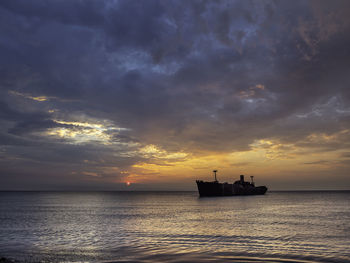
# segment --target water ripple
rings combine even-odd
[[[350,238],[348,234],[350,227],[350,194],[319,193],[271,193],[265,196],[253,197],[209,198],[199,199],[196,193],[92,193],[30,193],[26,192],[8,193],[0,193],[0,256],[28,262],[189,262],[350,262]]]

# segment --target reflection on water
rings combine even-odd
[[[105,192],[73,193],[52,192],[1,192],[0,197],[0,255],[20,260],[36,261],[145,262],[257,262],[350,262],[350,222],[350,192],[273,192],[263,196],[245,196],[210,198],[198,198],[195,192],[185,192],[159,193],[153,192],[125,193]]]

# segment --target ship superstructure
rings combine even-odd
[[[253,180],[253,176],[251,176],[251,182],[244,181],[244,175],[240,175],[240,179],[231,184],[226,182],[221,184],[217,179],[217,170],[214,170],[214,181],[208,182],[203,181],[199,180],[196,181],[200,197],[209,196],[223,196],[246,195],[261,195],[265,194],[267,190],[267,186],[260,186],[256,187]]]

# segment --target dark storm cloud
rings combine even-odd
[[[64,24],[74,25],[91,26],[97,25],[102,23],[104,19],[103,16],[103,12],[104,4],[100,4],[99,1],[45,1],[31,2],[23,0],[21,1],[5,1],[1,4],[3,8],[24,17],[37,19],[45,21],[57,21]]]
[[[169,151],[184,151],[196,153],[202,150],[229,152],[249,149],[256,139],[273,139],[311,148],[318,144],[308,139],[311,134],[335,135],[349,129],[350,103],[350,19],[348,13],[350,6],[348,1],[96,1],[9,1],[0,1],[0,113],[2,152],[15,163],[38,169],[36,162],[57,168],[58,173],[97,171],[99,166],[126,168],[143,158],[134,152],[148,144],[154,144]],[[82,127],[68,122],[107,121],[125,131],[106,130],[102,133],[118,146],[105,145],[92,140],[79,143],[46,135],[60,128],[78,132],[92,133],[94,128]],[[322,148],[327,150],[348,149],[348,134],[343,133]],[[25,169],[7,168],[7,159],[2,164],[4,173],[25,174]],[[97,160],[90,166],[84,160]],[[61,164],[68,164],[64,170]]]

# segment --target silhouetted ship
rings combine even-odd
[[[240,175],[240,180],[236,181],[232,184],[226,183],[228,182],[223,183],[219,183],[216,178],[216,174],[217,170],[214,170],[215,181],[211,182],[206,182],[199,180],[196,181],[198,188],[199,194],[201,197],[208,196],[224,196],[247,195],[261,195],[265,194],[267,190],[267,186],[260,186],[256,187],[253,180],[253,176],[251,176],[251,182],[244,181],[244,175]]]

